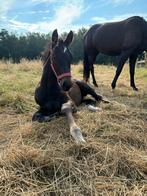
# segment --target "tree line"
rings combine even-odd
[[[19,35],[15,33],[11,33],[4,29],[0,29],[0,59],[7,60],[11,60],[15,63],[19,63],[22,58],[26,58],[30,60],[41,58],[41,53],[45,48],[51,40],[51,33],[46,34],[34,33],[30,33]],[[88,29],[82,28],[77,31],[79,32],[74,32],[74,39],[70,47],[71,51],[73,55],[73,63],[78,63],[78,62],[83,60],[83,39],[84,35],[87,30]],[[101,64],[113,64],[115,65],[117,61],[117,57],[104,56],[106,55],[99,54],[96,63]],[[65,37],[67,33],[64,33],[60,36],[63,38]]]

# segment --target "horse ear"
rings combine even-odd
[[[67,36],[65,40],[65,43],[68,45],[66,46],[70,45],[73,39],[73,31],[70,31]]]
[[[55,29],[52,34],[52,48],[57,44],[58,38],[58,34],[57,29]]]

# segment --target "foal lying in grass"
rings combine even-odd
[[[41,107],[33,116],[33,120],[41,122],[49,121],[54,114],[58,113],[62,113],[66,115],[69,125],[71,134],[77,143],[81,142],[85,142],[80,129],[75,122],[72,114],[73,110],[73,105],[79,106],[84,101],[84,97],[89,94],[97,101],[103,101],[103,96],[99,95],[89,86],[85,83],[81,81],[73,81],[71,78],[71,70],[70,66],[72,61],[72,55],[68,47],[72,41],[73,37],[73,33],[74,32],[70,31],[65,40],[58,40],[58,35],[57,30],[54,30],[52,37],[51,49],[49,49],[44,63],[42,76],[39,85],[35,91],[35,97],[36,103]]]

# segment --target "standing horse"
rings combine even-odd
[[[65,40],[58,40],[58,35],[57,30],[54,30],[52,37],[52,48],[48,52],[47,57],[44,63],[42,77],[38,87],[36,88],[35,93],[35,97],[36,103],[41,107],[33,116],[32,120],[41,122],[49,120],[51,116],[58,112],[64,113],[67,117],[70,129],[71,134],[77,142],[83,142],[85,141],[83,137],[80,129],[75,122],[72,113],[73,102],[77,106],[83,102],[86,95],[89,94],[97,101],[103,100],[102,96],[96,94],[94,90],[85,83],[80,81],[73,82],[71,79],[71,71],[70,67],[72,59],[72,55],[69,50],[68,47],[72,41],[73,37],[73,32],[71,31],[67,36]]]
[[[138,55],[142,53],[143,51],[147,51],[147,22],[142,18],[138,16],[134,16],[119,22],[115,22],[107,23],[102,25],[98,24],[94,25],[89,29],[84,38],[84,80],[88,81],[91,72],[92,77],[94,86],[98,86],[97,85],[94,74],[94,69],[93,64],[98,54],[101,53],[108,55],[113,56],[119,55],[119,59],[117,68],[115,76],[111,85],[113,90],[116,86],[116,83],[118,78],[127,59],[129,58],[130,74],[130,85],[134,90],[138,90],[135,84],[134,79],[135,69],[135,65]]]

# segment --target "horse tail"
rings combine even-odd
[[[90,69],[88,57],[86,50],[84,48],[84,54],[83,67],[84,71],[83,69],[83,79],[87,82],[89,78],[90,74]]]

